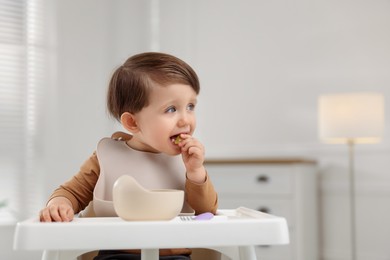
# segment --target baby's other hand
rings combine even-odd
[[[49,201],[46,207],[40,211],[39,217],[41,222],[69,222],[73,220],[74,214],[72,204],[70,200],[64,197],[55,197]]]

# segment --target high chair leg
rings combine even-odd
[[[255,251],[254,246],[239,246],[239,254],[240,260],[255,260],[257,259]]]
[[[158,260],[159,258],[159,250],[157,249],[142,249],[141,252],[141,260]]]

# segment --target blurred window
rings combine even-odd
[[[44,0],[0,0],[0,7],[0,179],[0,218],[11,214],[16,220],[34,214],[42,202],[40,198],[42,191],[42,175],[39,171],[39,157],[43,147],[38,147],[37,133],[42,121],[41,115],[43,99],[43,95],[47,80],[46,70],[48,48],[45,32],[47,24],[45,19]]]

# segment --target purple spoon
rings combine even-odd
[[[209,220],[213,218],[214,216],[213,214],[209,212],[205,212],[205,213],[200,214],[194,217],[194,220]]]

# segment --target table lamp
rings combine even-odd
[[[356,260],[356,235],[355,212],[355,191],[354,168],[354,145],[360,143],[378,143],[383,135],[384,121],[384,99],[383,95],[376,93],[346,93],[344,94],[320,95],[318,104],[319,120],[319,133],[320,139],[326,143],[340,143],[347,144],[349,148],[349,189],[350,193],[351,243],[351,259]]]

